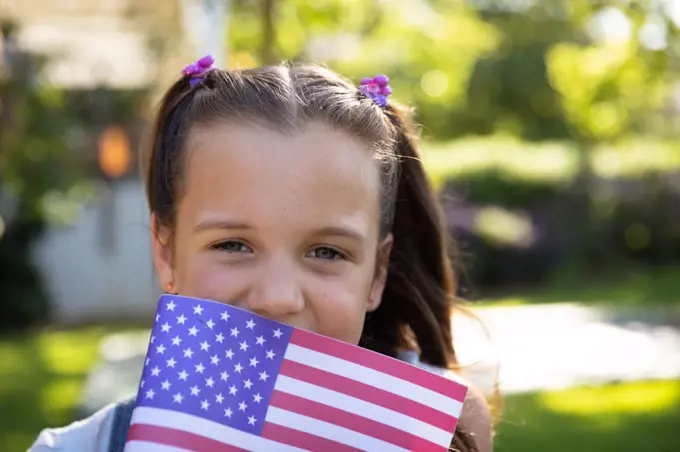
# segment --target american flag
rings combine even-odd
[[[234,307],[202,299],[164,295],[160,298],[125,449],[126,452],[149,451],[267,451],[380,451],[446,451],[452,439],[467,389],[463,384],[389,357],[355,346],[279,323]]]

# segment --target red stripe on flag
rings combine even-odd
[[[279,374],[318,386],[324,387],[409,416],[446,431],[453,432],[457,418],[401,396],[351,379],[288,360],[283,360]]]
[[[262,437],[292,446],[307,450],[316,451],[351,452],[363,452],[362,450],[331,440],[301,431],[276,424],[265,422],[262,433]]]
[[[324,421],[398,446],[409,450],[423,452],[442,452],[448,449],[417,436],[361,416],[300,397],[274,390],[270,403],[272,406]]]
[[[468,389],[463,385],[435,374],[389,357],[369,350],[356,347],[348,347],[345,343],[323,336],[296,329],[294,329],[290,340],[292,344],[349,361],[410,382],[462,402]]]
[[[220,442],[200,435],[176,429],[144,424],[132,424],[129,429],[127,441],[143,441],[181,448],[197,452],[248,452],[247,450]]]

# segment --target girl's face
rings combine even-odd
[[[281,322],[355,344],[359,341],[366,312],[375,310],[379,305],[385,281],[392,236],[379,240],[379,174],[369,149],[350,135],[313,122],[303,132],[288,137],[270,129],[222,124],[193,129],[188,138],[182,199],[178,205],[175,231],[153,230],[154,260],[161,284],[166,291],[228,303]]]

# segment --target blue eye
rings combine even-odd
[[[251,250],[249,247],[242,243],[237,241],[225,241],[216,244],[212,246],[212,248],[230,253],[250,252]]]
[[[324,260],[329,260],[346,259],[345,255],[333,248],[325,246],[321,246],[314,249],[308,253],[308,256],[319,259]]]

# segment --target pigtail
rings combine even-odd
[[[367,340],[372,344],[368,347],[393,356],[399,351],[388,347],[412,348],[414,344],[405,343],[405,338],[412,336],[420,350],[422,361],[435,366],[450,368],[456,364],[450,324],[454,286],[451,265],[447,251],[449,247],[443,217],[418,154],[415,135],[403,112],[391,103],[385,111],[396,131],[396,151],[398,162],[398,178],[393,206],[391,231],[394,236],[394,244],[391,252],[388,275],[383,295],[384,303],[367,320]],[[379,327],[379,325],[403,325],[402,330]]]
[[[455,283],[450,256],[452,248],[442,212],[420,159],[417,147],[417,137],[405,111],[391,102],[385,111],[396,132],[396,154],[399,164],[391,231],[394,237],[387,280],[383,295],[384,301],[370,322],[403,325],[402,332],[373,327],[372,340],[380,344],[398,344],[404,347],[418,347],[422,362],[445,368],[456,368],[457,362],[452,341],[451,320],[455,297]],[[478,452],[474,439],[463,423],[459,421],[450,451],[461,452]],[[403,344],[404,337],[413,337],[414,344]],[[386,337],[377,336],[378,331]]]

